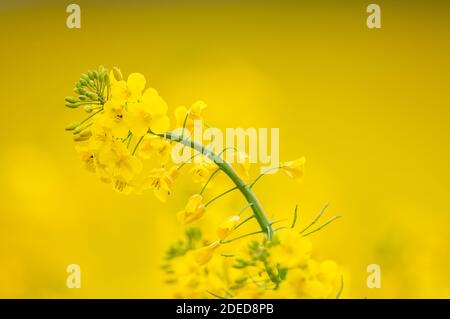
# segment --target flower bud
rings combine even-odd
[[[87,136],[83,136],[77,135],[74,137],[74,141],[77,142],[86,141],[91,137]]]
[[[197,264],[201,266],[207,264],[212,258],[216,249],[220,246],[220,244],[217,240],[209,245],[198,249],[194,252],[194,257]]]
[[[123,80],[123,77],[119,68],[115,67],[113,67],[113,74],[116,80],[119,81]]]
[[[93,109],[91,105],[85,105],[84,107],[84,111],[87,113],[91,113]]]
[[[225,221],[218,227],[216,232],[219,238],[222,240],[229,236],[234,230],[238,224],[240,220],[240,216],[236,215],[230,217]]]
[[[65,99],[66,102],[72,103],[76,103],[78,100],[74,97],[71,96],[67,96]]]
[[[79,104],[77,104],[69,102],[66,101],[65,106],[71,108],[78,108],[79,106]]]
[[[80,124],[79,122],[76,122],[72,123],[65,128],[66,131],[71,131],[76,129]]]

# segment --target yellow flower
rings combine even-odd
[[[303,177],[304,173],[305,164],[306,160],[305,157],[300,157],[302,158],[296,159],[297,160],[287,162],[282,164],[282,166],[288,175],[297,181],[301,181]]]
[[[206,264],[211,260],[216,249],[220,246],[220,242],[219,241],[215,241],[209,245],[198,249],[194,252],[194,257],[197,263],[202,266]]]
[[[243,179],[247,181],[250,177],[249,174],[250,166],[251,168],[250,160],[249,156],[244,152],[235,152],[236,156],[234,166],[239,176]]]
[[[76,144],[76,150],[80,156],[81,159],[83,164],[83,168],[84,168],[89,171],[95,173],[96,171],[96,158],[95,154],[90,148],[85,145]]]
[[[203,203],[202,204],[203,199],[202,195],[198,194],[193,194],[189,199],[186,205],[184,210],[180,211],[177,215],[179,221],[185,225],[193,222],[197,220],[203,216],[206,210],[206,209]]]
[[[136,102],[141,96],[142,92],[145,87],[146,83],[145,77],[139,73],[133,73],[128,76],[127,81],[121,80],[117,81],[114,76],[112,78],[115,80],[111,81],[111,99],[123,105],[127,102]]]
[[[141,172],[142,168],[142,164],[139,159],[131,155],[129,151],[123,143],[118,140],[114,140],[110,147],[99,152],[99,162],[105,165],[106,169],[110,174],[113,177],[122,181],[127,182],[131,181],[135,176]]]
[[[153,189],[154,194],[160,201],[165,202],[167,201],[167,197],[171,194],[171,187],[173,184],[174,180],[178,175],[178,171],[177,167],[173,166],[168,170],[163,169],[165,168],[160,168],[152,169],[146,179],[144,183],[144,188],[148,188]]]
[[[133,189],[135,189],[135,185],[133,183],[125,181],[120,179],[116,179],[113,184],[113,187],[117,192],[122,193],[126,195],[130,194]]]
[[[218,237],[222,240],[229,236],[233,231],[238,224],[240,220],[240,216],[236,215],[230,217],[218,227],[216,232],[217,232]]]
[[[186,107],[182,106],[177,107],[175,110],[176,125],[178,128],[182,128],[184,123],[184,127],[192,131],[194,124],[194,120],[202,120],[202,111],[208,106],[202,101],[196,101],[188,110]]]
[[[115,101],[107,101],[104,106],[104,113],[103,117],[99,119],[104,127],[109,128],[113,136],[118,137],[124,137],[129,133],[129,128],[126,117],[127,116],[126,111],[123,106]]]
[[[271,248],[270,257],[272,263],[281,265],[281,266],[290,268],[291,267],[296,267],[304,265],[310,257],[311,243],[296,231],[289,229],[278,232],[279,243]]]
[[[145,159],[149,159],[153,156],[156,156],[161,159],[163,163],[167,162],[169,158],[171,149],[171,144],[166,140],[156,136],[146,135],[142,141],[138,149],[138,154],[141,158]]]
[[[137,136],[143,136],[149,129],[153,132],[159,134],[166,132],[169,128],[170,122],[168,116],[166,115],[167,111],[167,104],[158,94],[156,90],[149,88],[145,92],[141,99],[136,103],[132,103],[128,104],[128,119],[131,131]]]
[[[191,168],[189,172],[192,176],[194,183],[205,183],[208,179],[214,168],[215,170],[216,166],[213,162],[202,161],[201,163],[196,164]]]
[[[107,147],[112,141],[112,136],[111,129],[110,129],[102,124],[101,122],[97,121],[92,125],[91,129],[92,135],[89,140],[89,147],[94,150],[99,150],[104,147]]]

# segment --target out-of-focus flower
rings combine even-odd
[[[102,149],[99,153],[99,162],[104,165],[106,169],[110,174],[113,178],[119,179],[126,182],[131,181],[135,176],[141,172],[142,168],[142,164],[136,157],[131,155],[129,151],[124,144],[119,140],[114,140],[110,148]]]
[[[235,152],[236,156],[234,166],[239,176],[243,179],[247,181],[248,181],[250,177],[249,174],[250,166],[251,168],[250,160],[249,156],[244,152]]]
[[[304,173],[305,164],[306,160],[305,157],[301,157],[297,159],[296,160],[287,162],[282,164],[282,166],[288,175],[297,181],[301,181],[303,177]]]
[[[207,106],[205,102],[201,101],[196,101],[189,109],[184,106],[177,107],[175,111],[176,127],[180,128],[184,127],[192,132],[194,125],[194,121],[198,121],[203,119],[202,115],[203,111]]]
[[[195,221],[201,218],[204,214],[206,210],[205,206],[203,203],[203,199],[202,195],[198,194],[193,194],[189,199],[186,205],[184,210],[180,211],[177,215],[179,221],[185,225],[186,225]]]
[[[178,175],[177,168],[174,166],[167,170],[163,168],[152,169],[144,180],[143,187],[145,189],[149,188],[153,190],[154,194],[160,201],[165,202],[167,201],[167,197],[171,194],[171,188],[175,179]]]
[[[155,136],[149,135],[145,136],[140,145],[137,153],[141,158],[145,159],[149,159],[154,156],[161,160],[162,163],[166,163],[168,160],[170,155],[171,147],[170,143],[168,141]]]
[[[205,183],[208,179],[213,171],[213,170],[217,168],[217,166],[212,162],[204,160],[200,163],[196,163],[190,170],[189,173],[191,174],[193,182],[196,183]]]
[[[204,265],[208,263],[212,258],[216,249],[220,246],[220,242],[219,241],[215,241],[209,245],[198,249],[194,252],[194,257],[196,261],[199,265]]]
[[[238,215],[233,215],[226,219],[223,223],[219,225],[216,232],[220,240],[221,239],[222,240],[229,236],[233,231],[238,224],[240,220],[240,216]]]

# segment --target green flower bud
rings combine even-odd
[[[91,113],[93,109],[91,105],[85,105],[84,107],[84,111],[87,113]]]
[[[78,135],[74,137],[74,141],[77,142],[85,141],[89,139],[91,137],[89,136],[82,136]]]
[[[87,96],[92,100],[96,100],[94,101],[98,100],[98,95],[95,93],[87,92]]]
[[[65,99],[65,101],[71,103],[75,103],[79,101],[74,97],[70,96],[67,96]]]
[[[119,81],[123,80],[123,77],[121,73],[120,69],[119,69],[116,67],[114,67],[113,70],[113,74],[116,80]]]
[[[79,106],[78,104],[69,102],[66,101],[65,106],[71,108],[78,108]]]
[[[88,138],[92,136],[92,134],[91,130],[83,130],[85,131],[81,132],[79,136],[82,137],[86,137]]]
[[[88,100],[88,97],[84,95],[79,95],[78,97],[80,101],[84,101]]]
[[[89,81],[89,76],[88,75],[83,73],[80,77],[80,81],[82,79],[87,82]]]
[[[71,131],[76,129],[80,124],[79,122],[75,122],[69,125],[64,129],[67,131]]]

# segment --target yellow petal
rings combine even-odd
[[[132,92],[139,92],[139,94],[142,92],[145,87],[146,83],[145,77],[142,74],[138,73],[132,73],[128,76],[127,83],[128,89]]]
[[[165,115],[167,112],[168,107],[167,104],[162,97],[158,96],[155,96],[150,99],[146,100],[147,101],[148,101],[150,108],[150,113],[153,115]]]
[[[160,115],[153,118],[151,124],[150,123],[150,128],[152,131],[153,132],[157,134],[161,134],[167,132],[169,129],[170,125],[170,121],[168,116],[162,115]]]

